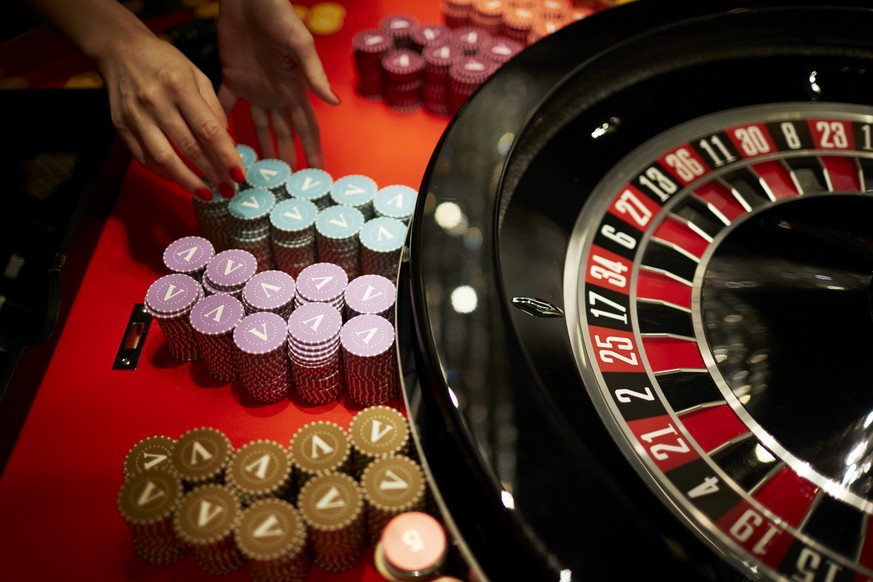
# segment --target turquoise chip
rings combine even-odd
[[[417,195],[417,191],[409,186],[401,185],[390,185],[382,188],[376,193],[373,204],[376,215],[400,219],[408,219],[412,214],[416,205]]]
[[[247,169],[246,182],[253,187],[271,189],[279,187],[284,185],[292,174],[290,166],[285,161],[274,159],[263,159],[252,163]]]
[[[306,168],[294,173],[287,182],[286,188],[290,196],[301,199],[314,201],[322,198],[328,195],[333,184],[333,180],[330,174],[323,170],[315,168]]]
[[[229,201],[228,210],[230,214],[238,218],[248,220],[260,218],[269,215],[276,203],[275,196],[268,190],[261,188],[250,188],[241,190]]]
[[[310,201],[291,198],[282,201],[275,205],[271,212],[270,217],[271,224],[278,230],[292,232],[304,230],[314,225],[319,213],[318,207]]]
[[[361,229],[364,223],[364,216],[358,209],[351,207],[336,205],[327,208],[321,211],[316,221],[316,229],[323,237],[334,239],[345,239],[356,235]]]
[[[254,149],[248,145],[242,144],[237,144],[236,149],[241,159],[243,165],[246,170],[257,160],[257,155]]]
[[[407,229],[407,225],[401,221],[393,218],[385,217],[376,217],[366,222],[361,229],[359,237],[362,245],[371,250],[378,252],[391,252],[401,249],[405,240]]]
[[[347,175],[335,181],[331,189],[331,198],[338,204],[356,207],[364,206],[372,202],[378,188],[377,184],[372,178],[361,175]]]

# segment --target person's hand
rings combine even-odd
[[[221,0],[217,24],[218,43],[222,72],[222,84],[219,91],[220,102],[228,112],[240,97],[248,101],[262,157],[283,159],[297,170],[296,139],[300,140],[307,164],[311,167],[322,167],[324,163],[318,123],[310,101],[309,90],[326,103],[337,105],[340,101],[331,88],[316,50],[312,36],[295,12],[288,0]]]
[[[144,28],[102,47],[96,62],[108,90],[113,124],[137,160],[160,175],[176,181],[189,190],[203,197],[211,196],[206,184],[190,165],[194,165],[204,177],[226,197],[233,194],[232,181],[241,182],[245,175],[241,159],[229,134],[227,118],[209,79],[176,48]]]

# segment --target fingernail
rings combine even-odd
[[[222,197],[229,199],[233,197],[235,193],[234,187],[229,184],[225,183],[220,183],[218,186],[218,190]]]
[[[237,166],[231,168],[229,173],[233,180],[238,183],[241,183],[245,181],[245,173],[241,167]]]
[[[212,197],[212,193],[209,189],[201,187],[202,188],[198,188],[194,191],[194,195],[203,200],[210,200]]]

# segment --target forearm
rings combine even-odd
[[[86,56],[96,61],[108,50],[118,47],[142,34],[151,34],[141,20],[116,0],[19,0],[26,6],[66,38]]]

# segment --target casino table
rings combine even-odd
[[[870,396],[873,338],[873,79],[873,14],[864,0],[822,3],[811,0],[716,0],[698,5],[660,0],[640,0],[584,18],[543,37],[503,65],[449,118],[420,110],[402,113],[356,94],[349,50],[352,33],[395,11],[412,11],[422,21],[439,21],[439,6],[351,2],[341,31],[315,38],[342,106],[317,105],[330,174],[366,173],[380,184],[408,184],[420,193],[397,278],[397,342],[402,388],[393,404],[407,414],[439,514],[452,538],[456,573],[468,579],[523,580],[865,581],[873,579],[873,400]],[[200,578],[192,559],[161,569],[138,560],[115,504],[125,453],[141,438],[207,425],[224,431],[237,446],[261,437],[286,440],[307,421],[318,418],[347,424],[357,408],[347,401],[314,408],[288,402],[257,406],[235,386],[212,381],[199,363],[180,363],[170,356],[160,329],[151,327],[136,371],[111,369],[126,322],[150,283],[163,272],[160,252],[172,241],[197,229],[190,196],[127,161],[43,378],[0,483],[0,520],[17,528],[2,544],[4,565],[17,578],[61,577],[76,568],[94,578]],[[378,579],[371,556],[341,575],[314,569],[311,579]],[[243,143],[252,137],[238,110],[233,117],[233,134]]]

